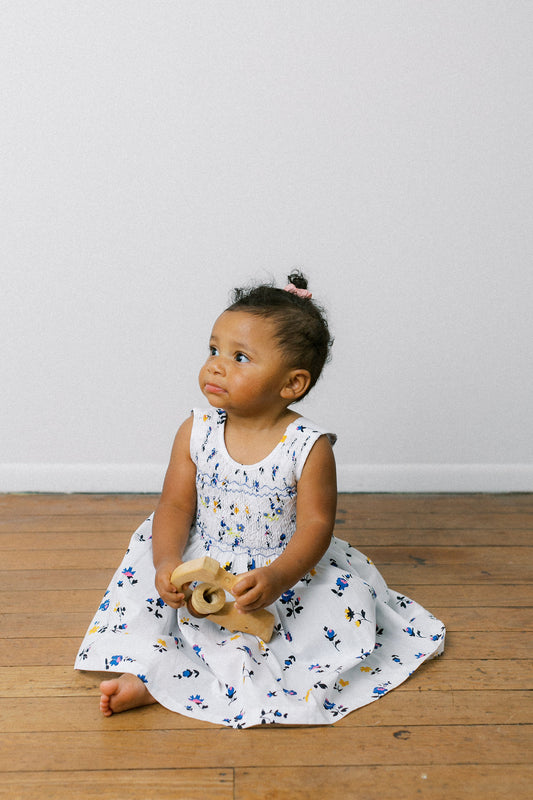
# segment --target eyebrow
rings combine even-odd
[[[251,354],[255,353],[254,349],[247,344],[242,343],[237,341],[232,341],[228,344],[230,344],[230,349],[236,352],[244,351]],[[211,335],[210,339],[210,343],[213,342],[218,342],[218,337],[215,335]]]

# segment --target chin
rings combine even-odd
[[[209,393],[203,392],[204,396],[212,407],[217,408],[224,408],[224,406],[221,402],[221,398],[217,395],[213,395]]]

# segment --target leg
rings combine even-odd
[[[103,681],[100,685],[101,694],[100,703],[100,709],[105,716],[110,716],[114,713],[118,713],[123,711],[157,702],[152,696],[141,679],[134,675],[127,673],[123,674],[110,680]]]

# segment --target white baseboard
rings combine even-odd
[[[456,493],[489,492],[493,493],[508,492],[533,492],[533,464],[423,464],[382,464],[342,465],[338,467],[338,484],[340,492],[437,492]]]
[[[340,492],[448,492],[533,492],[533,464],[354,464],[348,465],[338,465],[338,483]],[[159,493],[162,486],[166,464],[0,464],[0,492],[12,492]]]
[[[57,463],[55,464],[0,464],[0,492],[34,492],[131,493],[160,493],[167,466],[162,464],[115,464]]]

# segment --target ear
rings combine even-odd
[[[290,371],[286,381],[281,391],[281,397],[292,402],[297,400],[304,395],[308,389],[311,382],[310,372],[308,370],[300,369],[294,369]]]

